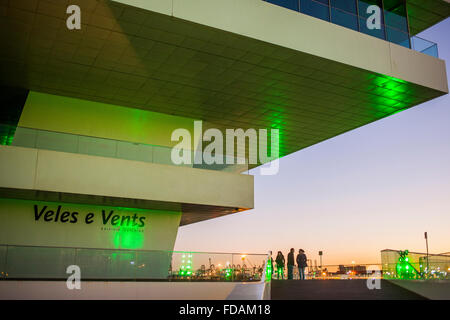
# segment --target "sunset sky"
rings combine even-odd
[[[280,162],[280,172],[274,176],[259,176],[259,168],[251,171],[255,178],[255,209],[241,213],[181,227],[176,241],[175,250],[262,253],[281,250],[286,255],[290,247],[304,248],[309,259],[318,259],[318,250],[324,250],[323,264],[373,263],[380,262],[380,250],[387,248],[425,252],[424,230],[428,232],[430,253],[450,252],[450,95],[442,97],[336,137],[285,157]],[[418,35],[423,38],[438,43],[440,58],[447,61],[447,73],[450,78],[450,18]]]

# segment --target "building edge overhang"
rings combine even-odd
[[[0,177],[0,197],[40,201],[75,203],[156,210],[182,212],[181,225],[188,224],[254,208],[254,195],[253,176],[200,169],[173,166],[79,154],[11,146],[0,146]]]
[[[112,0],[114,2],[150,12],[170,16],[174,21],[179,20],[224,32],[232,33],[241,37],[264,42],[268,44],[307,54],[346,65],[366,71],[380,74],[428,87],[448,94],[444,61],[384,40],[298,12],[294,11],[260,0],[237,1],[207,0],[176,0],[163,4],[157,0],[150,0],[143,2],[139,0]],[[422,64],[432,68],[432,73],[439,72],[438,81],[433,81],[421,68],[419,73],[410,73],[411,69],[415,69]],[[398,61],[409,60],[409,55],[413,56],[414,67],[402,65],[400,70],[394,67]],[[430,0],[435,3],[442,3],[450,9],[450,5],[446,0]],[[449,10],[448,14],[444,13],[440,21],[450,14]],[[286,32],[286,30],[296,30],[296,32]],[[405,60],[403,55],[408,55]],[[314,34],[309,30],[315,30]]]
[[[62,203],[81,204],[86,205],[141,209],[148,210],[181,212],[180,226],[183,226],[216,218],[253,209],[254,208],[244,208],[221,206],[207,205],[191,203],[179,203],[175,202],[125,198],[117,197],[80,194],[75,194],[64,192],[58,192],[43,190],[17,189],[13,188],[6,188],[0,187],[0,198],[23,200]]]
[[[330,26],[341,32],[345,32],[346,37],[359,37],[355,40],[368,41],[371,47],[366,53],[370,55],[358,62],[363,64],[377,56],[377,54],[371,56],[370,49],[374,49],[378,44],[383,48],[380,60],[376,61],[371,67],[364,68],[364,67],[351,65],[349,61],[331,60],[312,53],[302,53],[305,58],[317,60],[318,64],[332,63],[336,65],[337,70],[342,70],[348,73],[353,72],[358,76],[377,77],[392,78],[393,82],[405,83],[405,78],[409,78],[406,85],[410,87],[412,91],[420,91],[424,92],[424,96],[411,103],[407,102],[405,107],[391,112],[386,112],[383,117],[379,117],[373,118],[355,125],[349,125],[343,130],[334,132],[319,139],[307,141],[302,145],[291,148],[284,155],[289,154],[359,127],[434,98],[448,92],[447,83],[445,73],[445,64],[442,60],[436,59],[400,46],[359,33],[339,26],[333,25],[302,14],[303,19],[310,19],[306,22],[311,22],[320,23],[323,28],[327,27],[328,31]],[[184,19],[175,17],[176,11],[170,2],[152,1],[145,1],[145,6],[151,5],[157,3],[162,6],[169,6],[162,9],[152,8],[154,12],[159,12],[172,17],[171,21],[176,21]],[[298,21],[297,13],[291,13],[283,8],[277,8],[271,5],[270,9],[279,14],[287,15],[295,14]],[[273,44],[273,46],[282,48],[284,50],[289,51],[295,50],[285,45],[279,44]],[[121,104],[122,105],[135,108],[140,108],[141,106],[131,103]],[[206,29],[215,27],[205,24],[201,25]],[[427,76],[427,73],[432,74],[438,73],[438,77]],[[258,7],[269,4],[259,1]],[[215,124],[215,119],[205,119]],[[196,24],[201,24],[201,21],[188,22]],[[225,30],[219,29],[224,33],[233,32]],[[249,35],[244,35],[245,38],[252,39]],[[237,121],[237,126],[240,126],[242,122]],[[358,45],[356,41],[351,49]],[[132,0],[120,1],[123,2],[133,2]],[[330,48],[324,51],[331,51],[332,47]],[[351,46],[351,41],[346,44]],[[188,18],[184,21],[190,21]],[[284,55],[289,52],[283,52]],[[165,11],[168,7],[169,11]]]
[[[421,32],[446,19],[450,16],[450,0],[407,0],[407,7],[409,20],[410,30],[411,35],[416,35]]]

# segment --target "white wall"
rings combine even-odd
[[[72,265],[80,267],[82,279],[144,279],[167,278],[181,213],[177,212],[98,206],[10,199],[0,199],[0,271],[9,278],[18,279],[64,279],[68,278],[67,268]],[[147,250],[164,250],[162,251],[145,251]]]
[[[31,190],[37,190],[75,194],[104,196],[131,199],[162,201],[173,203],[182,203],[232,207],[248,209],[254,207],[253,176],[247,175],[185,167],[103,157],[38,149],[9,146],[0,146],[0,187]]]
[[[67,247],[114,249],[172,250],[174,245],[181,214],[177,212],[134,209],[50,202],[8,199],[0,199],[0,244]],[[106,218],[112,210],[114,215],[130,217],[129,222],[125,217],[123,227],[111,225],[111,218],[104,224],[102,210],[104,210]],[[64,212],[68,212],[71,216],[65,217],[66,222],[62,222],[61,218]],[[76,222],[72,217],[72,213],[78,213]],[[136,224],[134,227],[132,219],[136,213]],[[60,205],[58,221],[54,221]],[[91,213],[92,218],[86,222],[86,216]],[[39,215],[42,211],[42,216],[36,217],[35,205]],[[54,212],[46,215],[50,211]],[[116,219],[116,224],[120,221]]]

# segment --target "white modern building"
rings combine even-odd
[[[77,249],[86,250],[84,264],[91,263],[91,279],[108,279],[100,267],[111,255],[88,250],[127,250],[149,254],[142,260],[154,262],[131,277],[128,268],[114,270],[115,277],[165,278],[173,257],[160,254],[173,250],[178,227],[254,208],[253,177],[246,172],[259,164],[208,165],[203,163],[176,165],[171,159],[172,148],[179,142],[171,140],[173,131],[182,127],[192,133],[193,155],[202,138],[194,133],[194,121],[202,121],[204,128],[280,129],[280,157],[448,93],[445,63],[439,59],[437,45],[414,35],[450,16],[450,2],[445,0],[171,0],[8,0],[0,2],[0,77],[2,106],[0,116],[0,266],[4,278],[17,279],[61,277]],[[68,27],[75,11],[66,11],[71,4],[80,8],[80,29]],[[367,22],[377,11],[368,10],[371,5],[379,7],[379,28],[372,28]],[[34,272],[23,266],[25,261],[40,261]],[[60,262],[58,271],[48,269],[45,260]]]

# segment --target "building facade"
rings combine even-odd
[[[212,127],[225,133],[227,129],[279,129],[279,157],[281,157],[448,93],[445,63],[439,59],[436,45],[415,37],[417,33],[448,17],[450,4],[444,0],[417,1],[381,0],[337,1],[289,0],[139,0],[1,1],[1,91],[2,95],[0,164],[0,241],[2,258],[15,249],[19,260],[26,254],[15,247],[51,247],[172,251],[179,226],[253,209],[253,176],[244,173],[265,161],[211,165],[201,161],[176,165],[171,155],[179,142],[172,135],[178,128],[190,132],[190,147],[182,149],[194,158],[203,145],[202,132]],[[370,6],[379,6],[380,28],[372,29],[367,22],[376,11],[368,11]],[[80,19],[80,28],[71,28],[72,19]],[[203,129],[199,136],[195,129],[200,121]],[[167,268],[170,259],[160,265],[161,271]],[[81,10],[77,11],[67,9],[74,4]]]

